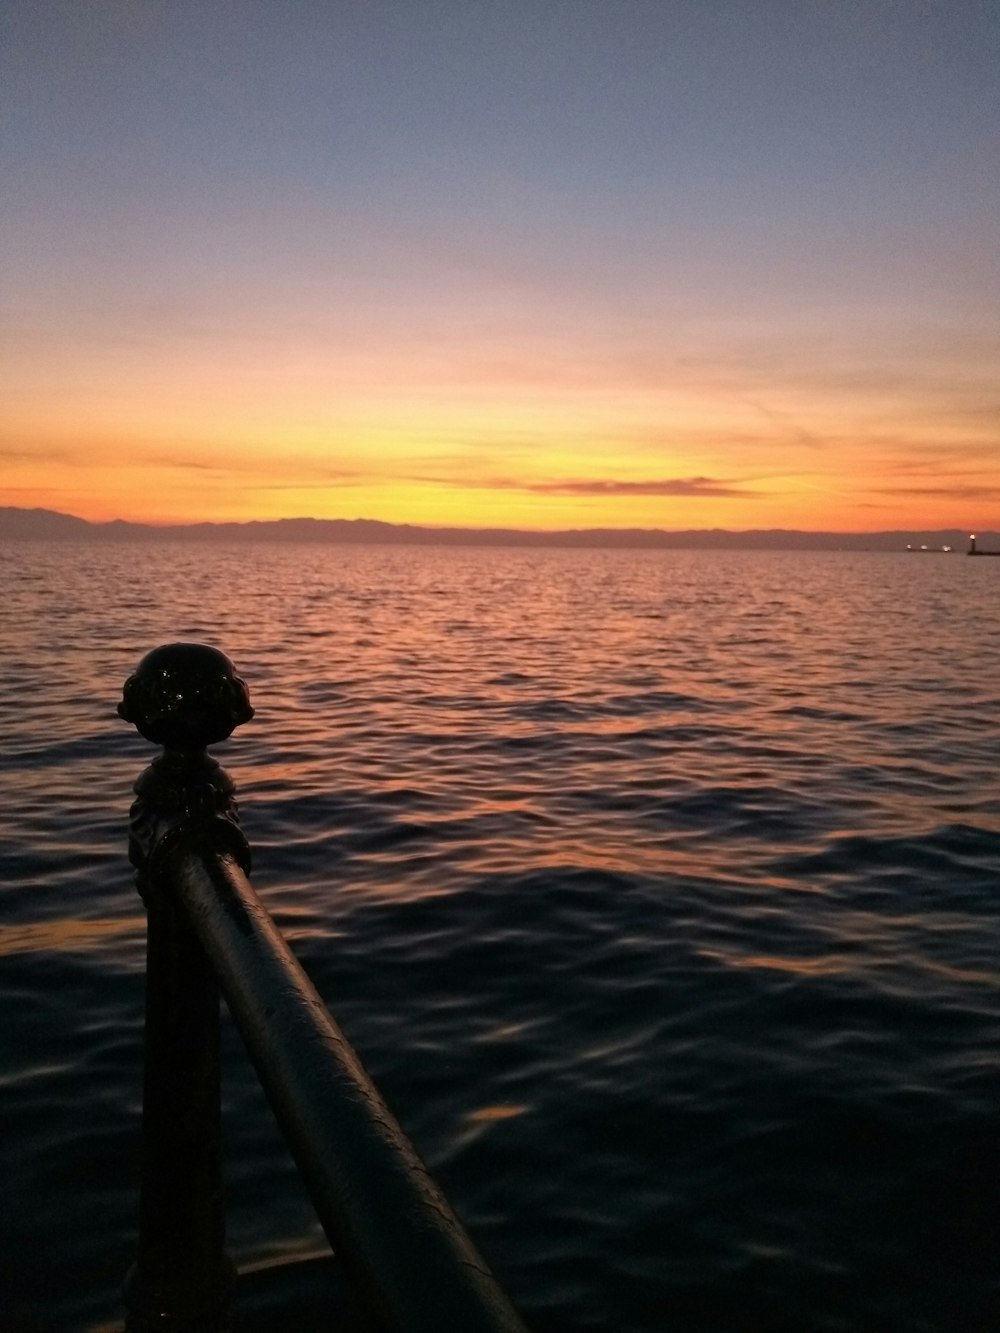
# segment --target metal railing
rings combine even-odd
[[[226,1254],[221,1172],[219,1045],[219,993],[221,989],[330,1243],[373,1329],[419,1333],[526,1333],[523,1325],[248,882],[251,854],[239,826],[232,782],[206,750],[252,716],[247,689],[225,654],[201,644],[171,644],[149,653],[126,683],[118,714],[165,751],[138,779],[130,826],[130,855],[148,915],[146,1021],[142,1165],[138,1257],[126,1281],[129,1331],[224,1329],[235,1272]]]

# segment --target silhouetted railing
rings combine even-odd
[[[524,1326],[288,948],[248,880],[251,853],[238,825],[233,783],[205,750],[253,715],[245,685],[225,655],[202,644],[172,644],[149,653],[126,683],[119,714],[165,751],[139,778],[131,818],[130,853],[148,915],[146,1031],[139,1255],[125,1285],[130,1329],[211,1330],[222,1327],[235,1273],[225,1251],[220,1159],[219,988],[226,999],[328,1238],[374,1328],[411,1333],[524,1333]]]

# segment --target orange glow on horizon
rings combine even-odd
[[[8,402],[0,412],[0,435],[8,455],[1,503],[55,509],[95,521],[119,519],[157,524],[306,517],[369,518],[428,526],[505,527],[545,530],[580,527],[761,529],[775,527],[853,532],[895,528],[925,529],[1000,525],[1000,491],[982,483],[993,446],[984,422],[959,418],[948,434],[932,412],[896,405],[896,429],[885,426],[885,398],[771,390],[751,397],[716,386],[708,375],[704,383],[590,390],[511,385],[509,398],[487,383],[416,392],[411,382],[365,387],[338,399],[278,400],[248,388],[245,401],[217,393],[130,394],[101,403],[92,391]]]
[[[986,370],[939,345],[922,349],[908,375],[845,373],[814,340],[799,347],[786,333],[768,354],[746,330],[734,344],[686,361],[669,330],[661,331],[660,354],[617,351],[587,329],[556,342],[542,338],[514,348],[490,337],[408,344],[398,331],[381,346],[370,329],[360,344],[230,340],[218,348],[130,349],[120,366],[100,346],[77,349],[61,338],[12,360],[20,374],[0,409],[0,449],[7,455],[2,503],[55,509],[96,521],[119,519],[157,524],[307,517],[367,518],[429,526],[561,528],[784,528],[854,532],[899,528],[1000,527],[1000,489],[989,481],[995,466],[995,425],[987,408]]]

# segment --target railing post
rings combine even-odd
[[[525,1327],[248,882],[249,849],[239,830],[232,783],[205,751],[252,715],[246,688],[225,655],[203,645],[173,644],[150,652],[126,684],[119,714],[166,750],[137,781],[129,850],[149,913],[149,960],[141,1229],[138,1260],[128,1282],[129,1333],[147,1333],[154,1328],[187,1333],[214,1333],[222,1328],[233,1271],[225,1255],[220,1179],[217,979],[328,1237],[373,1325],[400,1333],[525,1333]]]
[[[238,828],[232,783],[206,749],[252,715],[246,688],[225,655],[203,645],[172,644],[149,653],[126,683],[118,714],[165,751],[139,778],[131,814],[129,853],[148,915],[144,1083],[138,1256],[125,1284],[129,1333],[153,1328],[188,1333],[222,1329],[234,1274],[224,1248],[225,1227],[222,1196],[219,1063],[219,985],[183,907],[158,869],[176,839],[195,833],[221,845],[249,870],[249,849]]]

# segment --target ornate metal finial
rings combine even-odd
[[[254,714],[245,682],[238,676],[230,659],[218,649],[199,643],[174,643],[154,649],[142,659],[133,675],[126,681],[117,713],[126,721],[133,723],[143,736],[169,750],[198,751],[228,738],[235,727],[249,720]]]
[[[138,872],[140,890],[146,898],[156,867],[169,849],[193,837],[226,848],[249,872],[250,852],[239,828],[233,784],[215,760],[206,753],[206,747],[228,738],[234,729],[254,716],[246,685],[225,653],[202,643],[172,643],[152,650],[142,659],[133,675],[126,680],[117,713],[149,740],[164,747],[164,752],[140,777],[135,786],[137,798],[131,810],[130,857]]]

